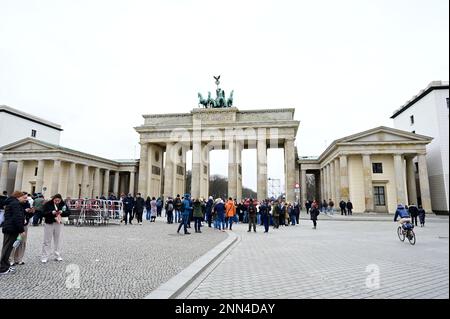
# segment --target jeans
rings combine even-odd
[[[189,220],[189,216],[183,214],[182,217],[181,221],[179,225],[177,233],[178,232],[179,232],[184,225],[184,232],[185,234],[188,233],[187,229],[187,225]]]
[[[201,224],[202,217],[194,217],[194,227],[196,232],[200,232]]]
[[[263,216],[262,219],[264,225],[265,231],[266,232],[270,231],[269,230],[269,216]]]
[[[257,214],[257,224],[260,225],[261,225],[261,214]]]
[[[174,212],[174,218],[175,222],[179,223],[181,219],[181,215],[180,211],[175,209]]]
[[[31,223],[35,226],[40,225],[42,223],[43,215],[42,217],[43,213],[42,211],[36,211],[33,217],[33,223]]]
[[[151,209],[150,208],[146,208],[146,220],[150,220],[151,218]]]
[[[229,224],[229,229],[231,230],[232,229],[232,225],[234,220],[234,215],[233,217],[229,217],[228,219],[228,223],[227,227]]]
[[[218,223],[218,229],[220,229],[224,230],[226,227],[225,217],[224,215],[220,215],[217,217]]]
[[[172,224],[173,222],[173,211],[168,211],[166,212],[167,218],[167,223]]]
[[[244,212],[244,223],[248,223],[249,219],[248,218],[248,213],[246,212]]]
[[[292,225],[296,225],[297,224],[296,217],[293,213],[291,216]]]
[[[128,214],[129,216],[129,220],[130,224],[132,223],[133,215],[132,211],[126,210],[124,212],[124,221],[126,225],[128,222]]]
[[[141,210],[137,211],[136,210],[136,215],[137,221],[138,223],[142,223],[142,221],[143,211]]]

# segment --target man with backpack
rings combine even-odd
[[[178,193],[176,197],[174,200],[174,206],[175,216],[175,221],[180,224],[181,218],[182,202],[179,194]]]
[[[167,219],[167,223],[169,224],[172,224],[173,222],[173,218],[174,204],[172,198],[173,197],[169,197],[165,207]]]
[[[43,215],[43,206],[45,202],[45,200],[42,194],[39,193],[33,203],[33,206],[35,210],[35,215],[34,213],[32,225],[34,226],[38,226],[42,223]]]

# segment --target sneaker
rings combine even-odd
[[[56,259],[54,260],[59,262],[64,260],[59,256],[55,258]]]
[[[15,271],[16,270],[10,267],[9,269],[3,272],[0,272],[0,275],[7,275],[11,273],[14,273]]]
[[[45,264],[45,262],[46,264],[48,260],[46,259],[41,259],[41,262]]]
[[[140,222],[139,225],[142,225],[142,222]]]
[[[190,232],[186,232],[185,235],[187,235],[192,234]]]

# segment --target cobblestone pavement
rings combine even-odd
[[[241,240],[216,267],[207,270],[211,272],[182,295],[188,299],[201,298],[273,298],[277,299],[296,298],[329,298],[333,299],[364,298],[449,298],[449,223],[447,218],[439,222],[429,223],[425,228],[415,227],[417,242],[415,246],[399,240],[396,233],[398,225],[392,222],[318,220],[318,230],[312,230],[311,221],[301,220],[301,225],[285,227],[264,234],[262,228],[258,226],[257,233],[247,233],[246,225],[236,225],[233,230],[241,236]]]
[[[177,224],[169,225],[160,220],[154,223],[144,221],[144,225],[118,225],[82,227],[64,226],[62,256],[65,260],[59,263],[50,259],[47,264],[41,264],[40,259],[44,227],[30,227],[25,259],[26,265],[17,266],[17,273],[0,277],[0,298],[142,298],[162,283],[168,280],[227,237],[224,233],[217,232],[204,228],[203,234],[197,234],[192,230],[192,234],[187,236],[176,234]],[[74,286],[77,266],[80,270],[80,288],[66,288]]]

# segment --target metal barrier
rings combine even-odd
[[[86,225],[105,225],[111,222],[121,223],[123,213],[123,203],[120,201],[93,199],[71,199],[65,202],[71,211],[71,215],[69,217],[69,223],[77,226]]]

